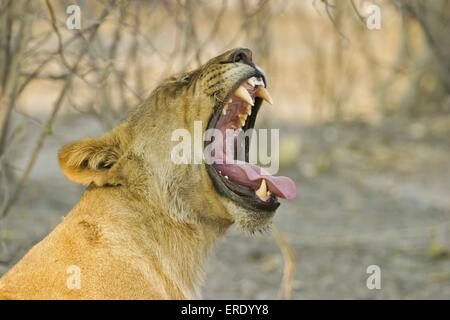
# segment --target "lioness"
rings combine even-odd
[[[64,146],[58,153],[60,168],[72,182],[88,186],[80,201],[63,221],[43,240],[32,248],[0,281],[0,297],[6,299],[181,299],[198,298],[204,261],[209,251],[230,225],[237,221],[244,229],[252,231],[267,227],[279,204],[277,197],[290,199],[296,195],[295,183],[288,178],[266,175],[255,165],[247,163],[177,164],[171,161],[172,131],[181,128],[193,131],[193,121],[202,121],[207,128],[242,130],[253,128],[256,116],[263,100],[272,101],[266,87],[266,76],[252,61],[252,52],[247,49],[233,49],[215,57],[196,70],[167,79],[154,90],[146,101],[127,119],[110,132],[98,138],[89,138]],[[216,154],[216,158],[227,158],[225,150]],[[224,142],[233,148],[236,140]]]

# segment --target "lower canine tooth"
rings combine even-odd
[[[258,190],[256,190],[256,194],[259,198],[264,200],[267,199],[267,185],[265,179],[263,179],[260,186]]]
[[[255,96],[258,97],[259,97],[263,99],[268,102],[268,103],[272,105],[273,104],[273,100],[268,91],[262,86],[258,86],[257,91],[256,89]]]

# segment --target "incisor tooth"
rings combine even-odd
[[[259,85],[264,86],[264,81],[260,78],[255,78],[254,81],[255,85]]]
[[[252,106],[254,105],[254,102],[252,98],[246,89],[242,86],[241,86],[235,91],[234,95],[240,98]]]
[[[268,102],[268,103],[272,105],[273,104],[273,100],[268,91],[262,86],[258,86],[257,91],[256,89],[255,96],[258,97],[259,97],[263,99]]]
[[[248,105],[246,107],[246,111],[247,115],[251,115],[252,111],[252,106]]]
[[[267,199],[267,185],[265,179],[263,179],[259,188],[256,192],[255,192],[258,197],[264,200]]]
[[[255,79],[253,76],[251,79],[250,77],[247,81],[247,83],[253,87],[255,87]]]

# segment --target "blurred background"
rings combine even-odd
[[[56,152],[64,144],[83,137],[97,135],[111,128],[151,92],[157,83],[172,73],[193,68],[227,49],[244,46],[253,50],[255,60],[267,73],[274,106],[266,106],[259,114],[258,127],[280,128],[281,174],[292,177],[298,183],[299,197],[291,202],[284,201],[275,216],[275,232],[251,237],[234,228],[209,260],[203,298],[289,299],[395,299],[450,299],[450,37],[450,0],[398,0],[302,0],[220,0],[72,1],[0,0],[0,275],[7,271],[29,248],[44,237],[78,201],[84,189],[64,178],[57,165]],[[381,290],[369,290],[366,284],[369,265],[378,265],[381,271]],[[80,7],[80,29],[69,29],[65,23],[74,11],[65,12],[73,3]],[[377,23],[377,7],[381,20]]]

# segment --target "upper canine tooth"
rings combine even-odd
[[[272,105],[273,104],[273,100],[268,91],[262,86],[258,86],[257,91],[256,89],[255,96],[258,97],[259,97],[263,99],[268,102],[268,103]]]
[[[252,106],[254,105],[254,102],[252,98],[246,89],[242,86],[241,86],[235,91],[234,95],[240,98]]]
[[[261,184],[258,190],[256,190],[256,194],[260,199],[264,200],[264,201],[268,199],[267,190],[267,185],[265,179],[262,179]]]

